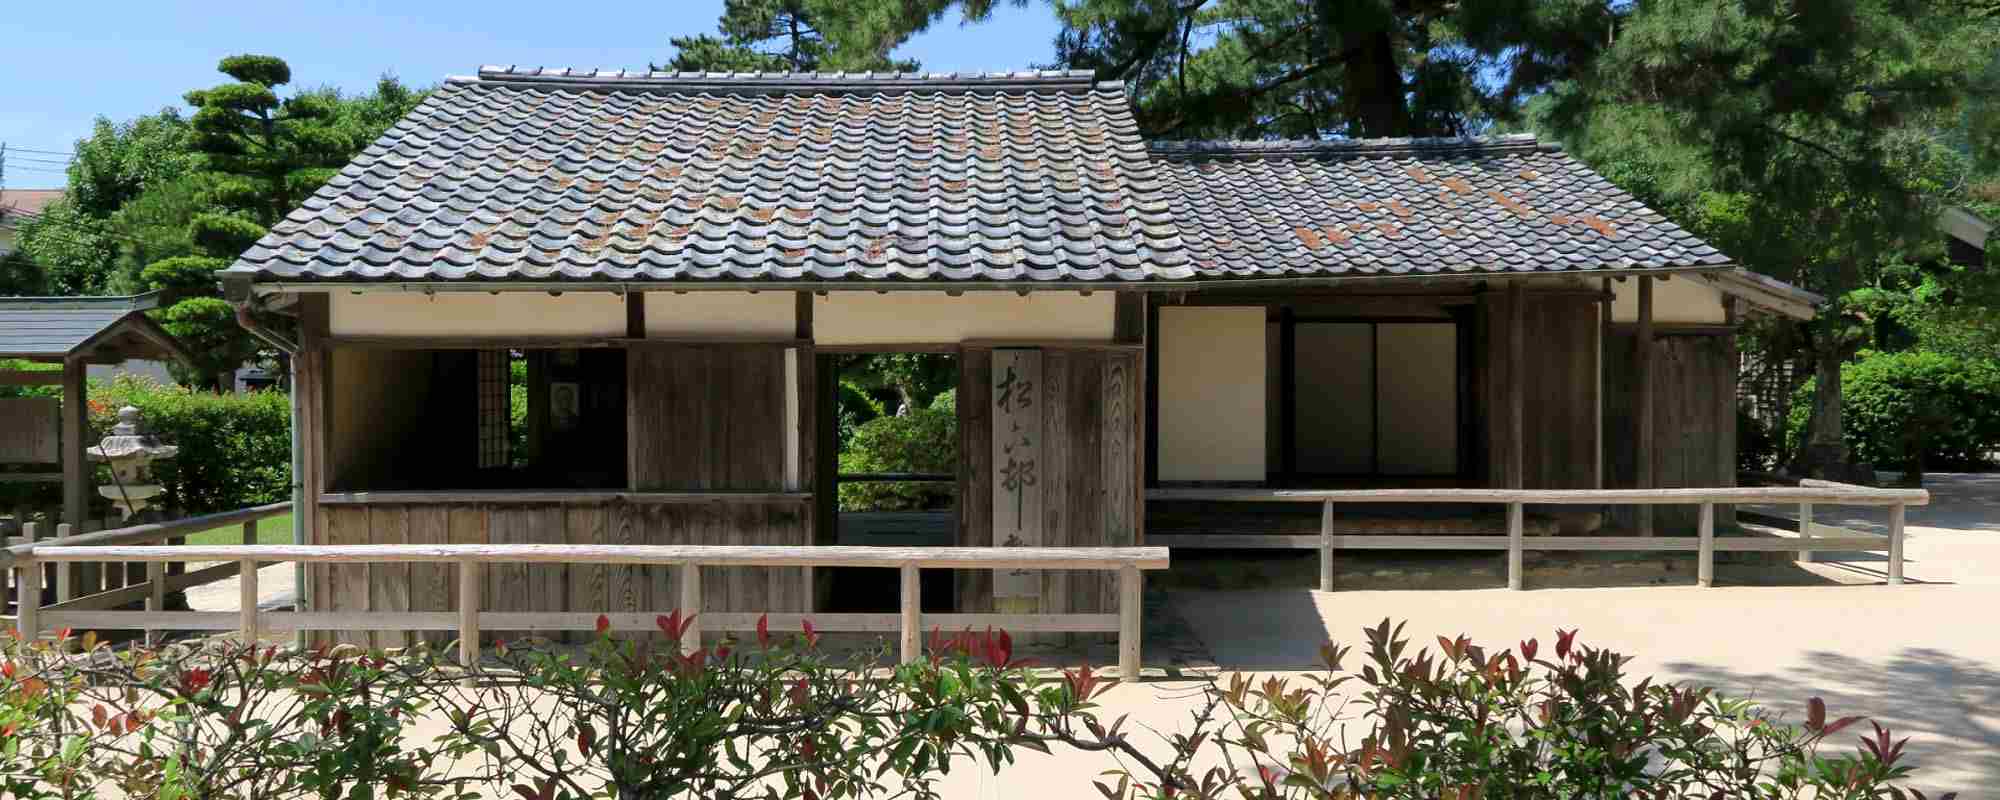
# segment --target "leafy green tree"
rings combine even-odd
[[[60,295],[83,295],[132,292],[137,287],[117,274],[118,236],[109,219],[121,206],[151,186],[176,179],[198,167],[199,157],[190,150],[191,128],[176,110],[168,109],[121,123],[98,117],[88,138],[77,141],[67,175],[67,194],[22,228],[19,255],[9,270],[20,288]]]
[[[1537,115],[1588,160],[1645,164],[1672,205],[1700,204],[1714,197],[1735,198],[1737,236],[1718,243],[1753,267],[1832,297],[1832,305],[1806,332],[1816,372],[1811,431],[1792,466],[1803,473],[1838,474],[1849,459],[1842,439],[1840,366],[1867,342],[1870,327],[1852,311],[1855,291],[1877,285],[1887,266],[1935,242],[1938,203],[1951,199],[1935,179],[1942,164],[1989,162],[2000,147],[1988,115],[1970,111],[2000,94],[1991,56],[2000,45],[2000,28],[1974,16],[1966,4],[1855,0],[1817,4],[1806,14],[1785,3],[1659,0],[1634,4],[1601,29],[1606,46],[1569,80],[1551,86]]]
[[[145,287],[166,291],[170,302],[161,313],[163,325],[186,343],[198,361],[190,373],[175,376],[185,382],[227,386],[227,375],[257,354],[259,344],[236,324],[234,310],[219,295],[214,275],[327,180],[358,151],[422,99],[392,78],[383,77],[374,94],[349,102],[331,89],[308,90],[281,100],[276,90],[292,81],[287,63],[273,56],[241,55],[222,59],[217,68],[236,82],[189,92],[184,99],[197,110],[192,119],[193,145],[206,167],[193,181],[166,185],[134,206],[121,222],[128,223],[135,257],[155,257],[138,274]],[[176,223],[185,224],[185,239],[166,232]]]
[[[653,69],[688,71],[914,71],[919,67],[915,60],[890,58],[892,50],[936,20],[953,3],[934,0],[726,0],[718,24],[718,34],[676,37],[669,40],[675,52],[665,65],[652,65]],[[990,7],[990,0],[974,3],[976,8]]]

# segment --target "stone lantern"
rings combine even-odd
[[[153,498],[165,489],[152,481],[151,467],[153,460],[171,458],[177,454],[178,447],[170,445],[163,445],[143,430],[139,410],[131,405],[118,410],[118,421],[111,434],[103,438],[98,446],[89,448],[87,452],[93,460],[109,462],[114,477],[111,484],[98,487],[98,491],[121,511],[124,520],[129,522],[147,508]]]

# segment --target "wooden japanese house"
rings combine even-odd
[[[1811,315],[1812,296],[1747,272],[1556,149],[1530,138],[1302,143],[1148,144],[1139,138],[1124,87],[1075,72],[929,76],[612,73],[490,68],[448,82],[222,274],[253,328],[295,352],[303,538],[313,543],[566,542],[822,545],[835,540],[832,357],[850,352],[933,351],[959,357],[956,544],[1122,545],[1145,541],[1148,487],[1199,485],[1555,487],[1731,485],[1733,477],[1733,326],[1749,312]],[[487,601],[502,610],[663,610],[675,604],[667,569],[520,566],[495,569]],[[924,601],[965,610],[1110,611],[1113,581],[1093,573],[965,574]],[[445,609],[450,602],[448,565],[316,566],[305,591],[316,610]],[[823,610],[828,586],[802,570],[707,570],[706,611]],[[517,356],[527,369],[525,404],[509,395],[509,369]]]

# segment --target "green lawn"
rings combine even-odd
[[[287,514],[262,519],[258,521],[258,544],[292,544],[292,514]],[[242,544],[241,524],[233,524],[190,535],[187,539],[187,544],[213,545]]]

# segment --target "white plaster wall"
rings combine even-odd
[[[1266,477],[1266,329],[1264,308],[1202,307],[1168,307],[1160,309],[1158,352],[1158,478],[1169,481],[1263,481]]]
[[[1653,285],[1654,317],[1655,322],[1718,324],[1726,322],[1722,292],[1702,279],[1689,275],[1665,280],[1654,279]],[[1638,317],[1638,278],[1631,278],[1623,282],[1612,281],[1614,322],[1636,322]]]
[[[942,292],[836,292],[814,298],[813,326],[816,343],[834,345],[954,343],[969,339],[1065,339],[1106,341],[1112,337],[1115,297],[1112,292],[1096,292],[1087,297],[1075,292],[1033,292],[1024,296],[1013,292],[967,292],[955,298]]]
[[[644,295],[646,306],[645,325],[648,336],[713,336],[725,338],[792,338],[795,334],[796,294],[789,291],[759,293],[707,291],[685,293],[649,292]]]
[[[330,332],[336,336],[590,336],[621,337],[625,335],[626,315],[621,295],[603,292],[570,292],[556,297],[543,292],[504,292],[498,293],[440,293],[428,296],[420,293],[337,293],[330,295]]]

